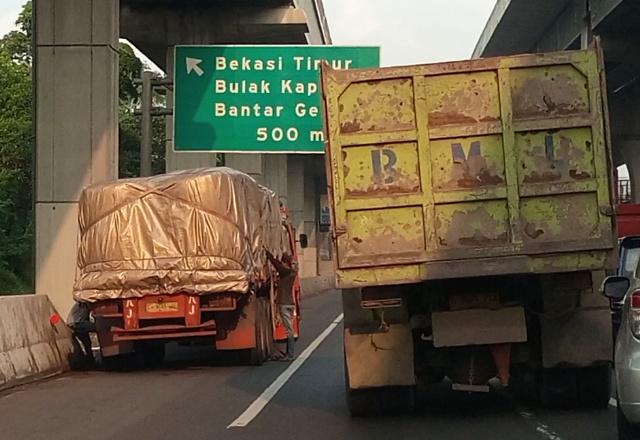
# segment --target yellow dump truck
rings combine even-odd
[[[343,296],[347,405],[353,416],[412,408],[417,385],[441,382],[447,376],[457,391],[488,391],[491,379],[534,391],[548,406],[606,407],[610,390],[611,326],[608,305],[599,295],[597,287],[606,270],[617,265],[606,94],[600,49],[591,50],[462,61],[438,64],[345,71],[322,66],[322,83],[328,183],[331,202],[337,285]]]

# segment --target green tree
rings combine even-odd
[[[17,29],[0,38],[0,294],[29,292],[32,288],[33,272],[33,176],[32,153],[34,142],[34,131],[32,107],[32,2],[28,0],[16,21]],[[136,81],[144,65],[129,45],[123,44],[119,47],[120,61],[120,176],[125,177],[139,176],[140,164],[140,117],[133,113],[140,103],[141,91]],[[153,169],[155,173],[164,173],[164,121],[159,117],[154,122]]]
[[[140,176],[141,117],[135,114],[135,110],[140,107],[141,95],[141,86],[135,82],[140,76],[142,70],[148,68],[135,54],[133,50],[129,45],[121,44],[120,49],[120,127],[120,147],[119,174],[121,178],[135,177]],[[154,174],[165,173],[165,131],[164,118],[154,118],[153,123],[152,170]],[[164,104],[161,97],[156,97],[156,105]]]
[[[31,59],[31,4],[29,1],[17,20],[18,30],[11,32],[0,40],[0,292],[9,293],[24,293],[30,290],[32,275],[33,210],[32,197],[32,156],[33,134],[32,108]]]

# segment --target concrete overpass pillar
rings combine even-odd
[[[264,167],[265,157],[261,154],[225,154],[225,166],[239,170],[252,176],[257,181],[262,184],[266,184],[264,177]]]
[[[35,193],[36,235],[36,294],[47,294],[64,318],[73,304],[72,289],[76,277],[78,238],[78,202],[81,189],[91,183],[117,178],[118,162],[118,77],[119,0],[39,0],[34,2],[35,35],[36,151],[36,184]]]

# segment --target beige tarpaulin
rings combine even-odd
[[[92,185],[84,189],[79,202],[80,246],[78,256],[80,275],[74,286],[74,297],[78,300],[92,301],[104,299],[139,297],[151,294],[230,292],[246,293],[259,279],[266,263],[262,244],[278,256],[288,248],[286,234],[281,222],[278,199],[275,193],[256,183],[250,176],[225,167],[181,171],[147,178],[126,179]]]

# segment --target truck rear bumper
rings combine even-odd
[[[127,341],[176,338],[196,337],[213,336],[217,334],[216,325],[215,321],[211,320],[196,326],[172,325],[161,325],[145,327],[137,329],[126,329],[119,327],[112,326],[111,331],[115,342]]]

